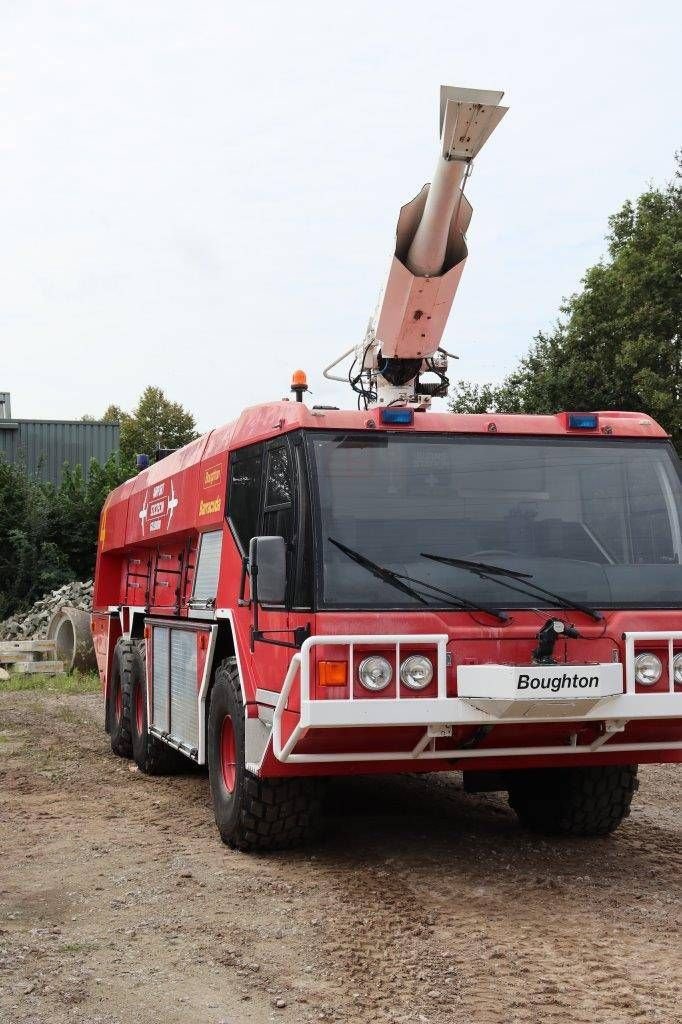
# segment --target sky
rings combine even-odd
[[[499,380],[512,369],[538,331],[552,328],[563,298],[577,289],[585,269],[603,256],[608,216],[648,186],[669,180],[682,139],[679,99],[682,8],[669,0],[468,2],[433,0],[427,5],[398,0],[290,3],[164,0],[0,0],[0,391],[10,391],[15,417],[72,419],[101,414],[111,402],[130,410],[147,384],[159,386],[193,412],[202,431],[236,417],[243,407],[287,395],[293,369],[306,369],[314,403],[354,406],[350,389],[324,381],[322,368],[362,338],[389,265],[398,211],[429,180],[438,153],[439,84],[504,90],[509,112],[481,152],[466,190],[475,210],[468,236],[470,254],[442,344],[461,357],[451,368],[450,379]]]

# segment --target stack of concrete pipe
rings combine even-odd
[[[47,638],[55,641],[55,658],[64,663],[64,671],[69,673],[75,670],[84,672],[95,670],[97,666],[90,627],[90,612],[74,607],[62,606],[53,616],[48,625]]]

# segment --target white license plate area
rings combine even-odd
[[[527,700],[562,701],[579,698],[594,699],[621,694],[623,690],[623,666],[619,663],[602,663],[589,665],[540,665],[526,666],[491,664],[483,665],[462,665],[457,668],[457,691],[459,697],[477,697]]]

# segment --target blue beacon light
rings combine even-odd
[[[568,425],[569,429],[580,430],[596,430],[598,427],[598,418],[597,414],[585,413],[570,413],[568,416]]]
[[[407,408],[395,408],[387,407],[380,410],[380,418],[382,423],[388,425],[399,425],[404,426],[413,425],[414,421],[414,410]]]

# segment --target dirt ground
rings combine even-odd
[[[195,771],[181,777],[150,779],[111,754],[102,726],[97,694],[0,693],[0,1022],[101,1024],[260,1024],[264,1022],[414,1022],[418,1024],[517,1022],[682,1022],[681,988],[680,889],[682,874],[682,766],[644,767],[631,818],[609,840],[545,841],[523,833],[501,795],[465,796],[458,776],[364,778],[334,783],[330,790],[327,841],[312,850],[256,857],[233,852],[221,845],[213,824],[206,776]]]

